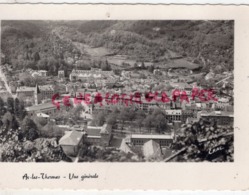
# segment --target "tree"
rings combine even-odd
[[[60,129],[60,128],[55,125],[53,127],[53,137],[56,137],[57,139],[62,137],[64,135],[64,131]]]
[[[97,115],[94,116],[93,123],[98,126],[102,126],[104,124],[106,115],[104,111],[100,111]]]
[[[108,71],[112,70],[111,66],[107,60],[106,61],[107,67],[107,71]]]
[[[48,71],[49,75],[53,75],[56,76],[58,72],[59,65],[58,60],[53,57],[50,57],[48,60],[48,64],[46,65],[50,68],[49,69]]]
[[[114,106],[112,109],[112,113],[116,115],[118,115],[120,111],[119,110],[117,107],[118,106]]]
[[[101,69],[104,71],[110,71],[111,69],[111,67],[107,60],[106,61],[101,63]]]
[[[154,117],[150,115],[149,115],[144,119],[144,123],[145,127],[147,127],[151,133],[151,128],[153,127],[154,119]]]
[[[32,54],[32,57],[35,62],[39,61],[40,60],[40,56],[38,52],[36,52]]]
[[[6,111],[6,108],[4,106],[4,102],[2,98],[0,96],[0,116],[3,116]]]
[[[18,120],[17,122],[15,115],[14,117],[13,115],[13,119],[10,124],[10,128],[14,130],[17,130],[19,126]]]
[[[21,131],[24,137],[27,137],[25,138],[32,141],[39,136],[38,135],[37,127],[34,121],[27,116],[26,116],[22,122],[21,125]]]
[[[154,69],[154,65],[152,65],[148,67],[148,71],[152,73],[153,73]]]
[[[17,112],[16,115],[20,120],[23,120],[27,114],[26,110],[25,109],[24,102],[22,101],[20,101],[19,106],[18,114]]]
[[[127,112],[126,113],[128,120],[132,121],[135,117],[135,114],[134,109],[133,111],[130,107],[126,107],[123,109]]]
[[[8,110],[4,115],[2,119],[3,124],[7,130],[8,129],[10,128],[11,121],[12,123],[13,117],[12,115]]]
[[[135,121],[135,123],[139,129],[140,133],[141,131],[141,129],[143,125],[144,121],[144,119],[142,118],[137,118]]]
[[[14,99],[12,97],[8,97],[7,100],[7,110],[11,113],[13,114],[14,112]]]
[[[47,58],[44,58],[40,60],[39,61],[37,64],[38,69],[43,70],[48,70],[48,64],[47,66],[48,62]]]
[[[140,78],[142,79],[146,79],[146,75],[144,73],[140,73]]]
[[[140,118],[144,119],[146,116],[145,112],[142,110],[138,110],[135,114],[135,118],[138,119],[142,119]]]
[[[106,120],[108,125],[114,126],[117,122],[117,115],[113,113],[112,112],[109,116],[108,114],[107,120]]]
[[[144,69],[145,69],[145,65],[143,61],[141,64],[141,68]]]
[[[47,120],[46,118],[42,117],[35,116],[31,118],[33,119],[33,120],[37,126],[38,129],[40,129],[46,125],[48,121]]]
[[[15,98],[14,103],[14,112],[17,116],[18,115],[20,107],[20,102],[18,98]]]
[[[72,111],[73,112],[73,116],[77,121],[80,117],[80,116],[82,113],[84,109],[82,105],[80,104],[76,106]]]
[[[134,68],[137,69],[138,68],[138,64],[136,63],[134,63]]]
[[[38,133],[36,129],[30,128],[30,129],[26,131],[25,135],[26,139],[32,141],[39,137]]]
[[[53,135],[53,124],[50,120],[45,126],[41,128],[41,136],[46,137],[52,137]]]
[[[159,114],[155,117],[154,124],[155,126],[157,131],[160,133],[166,130],[167,130],[167,121],[164,115],[163,114]]]
[[[162,110],[159,108],[155,108],[153,111],[152,116],[155,117],[158,115],[162,114]]]
[[[19,79],[22,84],[22,85],[29,86],[35,86],[35,80],[32,76],[25,72],[24,73],[20,73],[19,78]]]
[[[141,131],[142,125],[143,127],[144,120],[146,116],[145,112],[142,110],[138,110],[135,114],[135,122],[140,131]]]
[[[118,119],[122,121],[122,127],[124,124],[124,122],[130,119],[129,113],[127,109],[128,108],[122,108],[118,116]]]
[[[78,68],[83,70],[87,70],[91,69],[90,64],[89,66],[90,62],[82,61],[84,60],[80,60],[76,62],[77,69]]]

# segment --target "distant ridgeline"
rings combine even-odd
[[[146,21],[141,21],[42,21],[2,21],[2,43],[3,63],[7,63],[18,69],[27,68],[47,70],[51,74],[57,74],[58,69],[71,70],[75,62],[85,59],[99,59],[109,57],[110,61],[121,60],[112,58],[111,54],[127,56],[127,61],[132,60],[148,62],[167,67],[180,67],[184,64],[185,67],[191,67],[199,64],[207,70],[211,68],[217,69],[217,71],[226,71],[233,70],[234,36],[234,22],[232,21],[162,21]],[[94,63],[90,65],[100,67],[99,63]],[[89,65],[83,64],[78,65],[84,67]],[[186,58],[182,61],[181,57]]]

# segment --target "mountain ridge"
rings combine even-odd
[[[24,46],[15,43],[15,41],[25,44],[31,42],[37,42],[33,48],[37,52],[43,49],[38,45],[43,41],[48,47],[50,52],[50,47],[54,47],[51,41],[48,37],[53,37],[53,43],[57,41],[53,33],[61,36],[61,42],[71,41],[83,43],[93,47],[102,47],[111,50],[120,55],[126,55],[130,58],[139,61],[150,61],[154,63],[167,63],[170,59],[170,50],[179,56],[188,57],[191,61],[201,65],[207,70],[216,68],[216,66],[221,66],[224,71],[233,69],[234,37],[234,21],[207,21],[179,20],[175,21],[165,20],[151,20],[127,21],[114,20],[110,21],[20,21],[2,21],[2,52],[10,58],[6,60],[9,64],[13,58],[17,59],[18,54],[12,54],[11,50],[22,52]],[[63,50],[62,59],[67,58]],[[48,52],[45,56],[51,56]]]

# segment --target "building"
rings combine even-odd
[[[153,72],[154,75],[163,75],[162,71],[159,69],[154,69]]]
[[[207,119],[212,119],[216,121],[217,121],[217,125],[233,125],[234,120],[234,116],[232,112],[220,111],[212,111],[214,112],[210,112],[202,113],[200,114],[202,118]]]
[[[184,82],[171,82],[170,85],[175,89],[182,90],[191,91],[193,87],[187,83],[186,82],[182,83]]]
[[[36,113],[36,116],[40,118],[43,118],[48,119],[49,117],[49,115],[42,113],[38,113],[40,112]]]
[[[26,87],[20,87],[16,89],[17,98],[18,97],[24,97],[22,96],[29,97],[33,97],[34,96],[34,92],[35,88],[33,87],[28,87],[24,86]]]
[[[52,85],[48,85],[40,86],[36,85],[34,92],[35,104],[37,105],[41,103],[42,101],[43,100],[48,99],[52,100],[52,96],[55,94],[54,87]]]
[[[53,103],[49,102],[50,103],[46,103],[30,106],[32,107],[27,107],[26,110],[28,114],[28,115],[33,116],[35,114],[39,113],[43,113],[48,115],[52,115],[56,113],[61,111],[62,110],[68,110],[71,108],[67,106],[65,106],[61,101],[60,104],[60,109],[57,108]]]
[[[135,146],[140,146],[144,145],[145,142],[152,140],[156,142],[161,146],[169,146],[173,141],[173,133],[169,134],[131,134],[129,137],[129,139],[127,139],[129,143]]]
[[[193,123],[198,122],[198,119],[197,118],[189,117],[186,119],[186,123],[189,124],[195,124]]]
[[[170,109],[171,107],[172,102],[160,102],[161,96],[156,98],[160,100],[154,100],[152,96],[152,100],[146,100],[143,94],[141,94],[141,98],[139,97],[135,97],[134,94],[136,93],[125,93],[123,94],[119,92],[118,92],[111,94],[111,92],[107,98],[106,95],[102,94],[103,100],[101,103],[94,103],[94,101],[92,101],[91,107],[92,113],[96,113],[102,110],[110,110],[115,107],[119,108],[128,107],[135,110],[135,109],[142,110],[146,112],[148,112],[153,111],[153,110],[158,108],[166,110],[166,109]],[[94,100],[94,94],[91,99]]]
[[[183,120],[182,115],[182,110],[167,110],[165,111],[166,113],[166,117],[170,124],[171,123],[175,121],[181,121]]]
[[[205,80],[209,80],[215,78],[215,73],[212,71],[209,72],[209,73],[205,75]]]
[[[145,142],[143,146],[143,154],[146,159],[158,159],[158,160],[162,158],[162,151],[159,143],[153,140],[148,140],[150,141]]]
[[[34,77],[38,76],[43,77],[47,77],[47,71],[45,70],[38,70],[40,71],[35,71],[31,72],[31,76]]]
[[[37,72],[39,72],[41,77],[47,77],[47,72],[49,71],[44,70],[40,70]]]
[[[65,71],[63,70],[59,70],[58,73],[58,78],[61,79],[65,78]]]
[[[33,100],[33,97],[36,105],[41,104],[42,100],[49,99],[51,100],[53,95],[55,94],[54,87],[51,85],[46,85],[40,86],[36,85],[36,87],[20,87],[16,89],[17,98],[18,97],[22,99],[25,99],[25,97],[31,97]]]
[[[159,94],[157,98],[155,98],[159,100],[155,100],[154,97],[150,97],[154,99],[150,100],[147,100],[143,95],[141,98],[141,104],[134,102],[133,102],[136,108],[137,108],[146,112],[148,112],[153,111],[153,110],[158,108],[163,109],[165,110],[170,109],[171,105],[171,102],[161,102],[161,94]]]
[[[74,81],[83,80],[87,78],[91,78],[95,79],[100,78],[108,77],[115,74],[114,73],[113,71],[102,71],[101,69],[91,68],[91,70],[75,70],[74,68],[69,76],[70,81]]]
[[[102,126],[87,126],[86,133],[86,141],[89,143],[97,145],[105,146],[109,146],[112,138],[112,129],[110,125],[105,124]]]
[[[196,115],[194,111],[190,110],[182,110],[182,120],[181,120],[184,124],[188,118],[196,118]]]
[[[77,156],[80,148],[83,144],[84,137],[84,133],[83,132],[75,131],[68,131],[70,132],[66,132],[64,136],[59,140],[59,144],[62,148],[65,154],[69,156]]]

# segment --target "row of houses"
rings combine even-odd
[[[70,75],[69,76],[70,81],[74,81],[83,80],[87,78],[92,78],[97,79],[97,78],[99,79],[104,77],[108,77],[114,75],[114,72],[112,71],[103,71],[100,69],[95,68],[91,68],[91,70],[79,70],[73,69]]]
[[[62,148],[66,155],[71,156],[77,156],[80,149],[84,143],[88,143],[105,147],[109,147],[112,140],[112,128],[106,124],[101,127],[88,126],[83,130],[75,129],[71,131],[66,131],[65,135],[59,140],[59,144]],[[161,148],[169,147],[173,141],[174,134],[166,134],[168,135],[160,134],[132,134],[123,139],[126,146],[126,148],[137,147],[141,147],[146,146],[145,148],[146,153],[152,154],[148,149],[149,142],[151,142],[155,145],[159,146],[161,152]],[[133,152],[130,148],[128,151]]]
[[[35,87],[20,87],[16,89],[17,98],[18,97],[22,99],[29,98],[33,99],[36,105],[40,104],[43,100],[50,100],[50,102],[52,97],[55,93],[55,89],[54,86],[50,85],[46,85],[40,86],[36,85]]]

